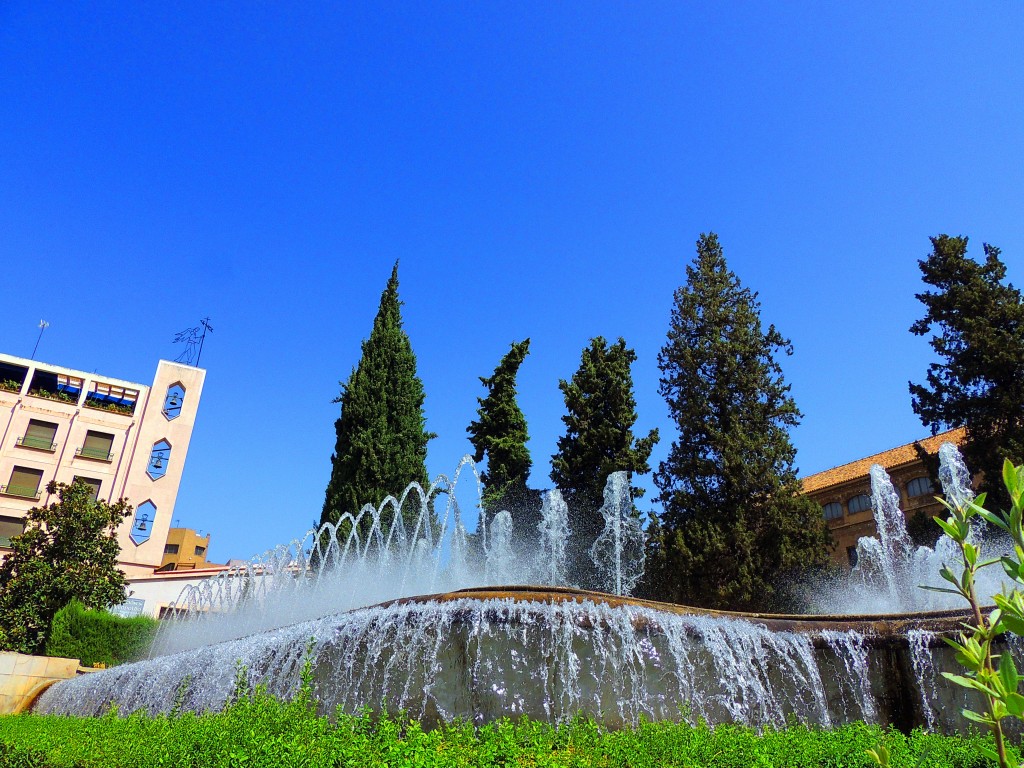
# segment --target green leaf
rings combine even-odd
[[[999,661],[998,672],[1006,692],[1011,693],[1017,691],[1020,679],[1012,656],[1009,652],[1004,652],[1000,657]]]
[[[1009,714],[1015,717],[1024,717],[1024,697],[1018,693],[1011,693],[1006,696],[1005,703],[1006,709]]]
[[[960,711],[966,719],[986,725],[991,725],[993,721],[988,715],[980,714],[968,709],[964,709]]]
[[[977,747],[978,751],[984,756],[998,764],[999,762],[999,756],[996,750],[984,744],[978,744]]]
[[[938,517],[934,517],[935,521],[951,539],[959,543],[962,539],[959,529],[954,522],[945,521]]]

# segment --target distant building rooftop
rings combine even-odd
[[[950,442],[960,447],[965,441],[967,431],[962,427],[919,440],[870,456],[802,478],[802,485],[804,493],[812,493],[853,480],[862,478],[868,474],[872,465],[879,464],[887,471],[918,459],[918,449],[922,449],[929,455],[935,455],[943,443]]]

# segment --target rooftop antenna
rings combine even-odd
[[[38,326],[40,330],[30,359],[34,360],[41,339],[44,331],[50,325],[48,321],[41,319]]]
[[[208,316],[200,321],[199,326],[189,328],[177,333],[173,339],[173,343],[185,343],[185,351],[176,358],[174,362],[179,362],[193,366],[198,366],[206,334],[214,330]]]

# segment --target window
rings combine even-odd
[[[155,505],[150,501],[147,500],[139,505],[136,509],[130,534],[130,538],[133,543],[138,546],[146,542],[151,536],[157,510]]]
[[[72,481],[81,481],[90,487],[91,491],[91,500],[95,501],[99,494],[102,483],[102,480],[79,476],[75,475]]]
[[[87,407],[127,415],[133,414],[139,395],[139,391],[96,381],[83,404]]]
[[[864,494],[860,494],[850,499],[847,503],[848,512],[851,514],[871,509],[871,504],[870,497]]]
[[[178,554],[179,550],[179,544],[167,544],[164,549],[164,555],[174,555]]]
[[[76,455],[81,457],[109,462],[111,460],[114,435],[90,430],[87,433],[83,446],[76,451]]]
[[[7,486],[0,486],[0,492],[10,496],[15,496],[35,500],[39,499],[39,488],[43,474],[42,470],[20,467],[15,466]]]
[[[832,502],[827,504],[823,508],[824,516],[826,520],[832,520],[841,518],[843,516],[842,505],[837,502]]]
[[[82,390],[83,382],[82,378],[37,369],[34,374],[28,391],[28,395],[66,403],[70,405],[77,405]]]
[[[10,546],[10,539],[23,533],[24,531],[24,520],[20,518],[7,516],[0,516],[0,546]]]
[[[928,495],[934,495],[934,487],[929,477],[920,477],[911,480],[907,486],[907,496],[911,498]]]
[[[34,419],[30,419],[25,435],[17,440],[18,446],[53,452],[56,446],[55,441],[58,424]]]
[[[151,479],[156,480],[161,478],[165,475],[170,454],[171,446],[166,440],[160,440],[153,446],[147,468],[147,474]]]
[[[185,390],[179,382],[170,386],[167,391],[162,411],[163,415],[169,420],[173,420],[179,416],[183,402]]]
[[[194,552],[195,556],[204,556],[206,549],[204,546],[196,546]]]
[[[856,546],[848,546],[846,550],[848,558],[849,565],[852,567],[856,566],[858,561],[858,557],[857,550]]]

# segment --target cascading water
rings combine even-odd
[[[547,584],[556,585],[568,583],[567,570],[568,508],[559,490],[555,489],[544,495],[541,512],[541,522],[537,525],[540,534],[538,550],[537,571],[547,576]]]
[[[962,565],[962,557],[956,544],[945,533],[939,537],[934,547],[914,547],[907,531],[905,513],[900,509],[899,496],[885,470],[879,464],[870,468],[872,508],[879,537],[863,537],[857,543],[857,563],[846,581],[820,595],[813,606],[815,613],[889,614],[963,608],[966,603],[958,596],[921,587],[949,587],[938,574],[942,566],[949,565],[956,572]],[[963,503],[974,498],[970,475],[955,445],[946,442],[939,449],[940,466],[939,476],[946,499]],[[981,542],[986,557],[1004,553],[1006,545],[1001,538],[986,530],[983,521],[976,519],[972,524],[972,539]],[[1004,583],[1002,571],[991,567],[978,573],[978,594],[987,597],[999,592]]]
[[[412,483],[399,498],[389,496],[378,506],[367,505],[356,515],[345,514],[337,524],[327,523],[318,530],[197,585],[186,587],[169,611],[173,619],[163,624],[151,654],[172,653],[402,597],[452,591],[471,587],[522,584],[574,586],[567,577],[568,509],[558,489],[545,492],[535,542],[514,541],[512,515],[505,509],[484,517],[480,477],[470,456],[461,460],[452,478],[440,475],[428,489]],[[618,471],[608,476],[601,511],[607,525],[594,547],[595,564],[605,577],[606,591],[628,595],[644,573],[644,534],[633,512],[628,473]],[[476,532],[467,534],[463,510],[476,517]],[[464,496],[458,480],[467,472],[470,477],[468,499]]]
[[[868,617],[778,617],[716,614],[586,592],[498,586],[452,593],[482,580],[557,583],[565,578],[568,510],[557,491],[544,497],[534,556],[528,558],[513,539],[512,517],[503,510],[468,534],[459,511],[455,481],[470,462],[463,460],[451,482],[442,476],[427,490],[411,485],[400,499],[390,498],[224,575],[178,601],[187,619],[161,631],[158,653],[169,654],[53,685],[38,701],[36,712],[98,714],[116,702],[119,712],[220,709],[234,693],[239,664],[253,685],[285,698],[296,692],[306,654],[313,664],[314,692],[322,711],[403,710],[427,724],[460,717],[477,723],[519,713],[557,723],[583,713],[611,726],[637,723],[641,718],[781,725],[792,719],[828,726],[858,720],[955,729],[964,725],[948,687],[935,685],[938,673],[956,667],[940,638],[958,628],[961,614],[884,623]],[[904,607],[925,561],[943,549],[912,552],[895,495],[884,472],[871,472],[881,539],[864,542],[866,556],[855,585],[871,613],[896,601]],[[626,473],[609,476],[601,511],[607,525],[590,551],[610,590],[627,595],[642,574],[643,536],[634,514]],[[960,470],[946,470],[958,493],[967,493]],[[848,594],[843,596],[842,613],[858,607]],[[416,515],[402,515],[410,499],[419,507]]]
[[[591,558],[597,567],[598,576],[606,591],[619,595],[630,595],[642,577],[644,569],[646,539],[638,516],[634,515],[628,476],[627,472],[616,472],[609,475],[604,491],[604,502],[600,510],[605,520],[605,527],[594,543],[590,551]]]
[[[34,711],[52,714],[101,714],[115,702],[120,713],[213,710],[223,707],[234,693],[238,666],[244,669],[250,686],[265,685],[270,693],[288,698],[296,691],[307,652],[313,665],[314,693],[323,712],[359,712],[364,706],[406,712],[427,724],[461,717],[480,724],[500,716],[527,716],[560,723],[582,713],[610,725],[636,724],[640,718],[783,725],[790,719],[829,726],[861,718],[876,723],[884,714],[885,680],[894,674],[881,666],[885,657],[869,659],[864,631],[804,631],[790,630],[732,617],[680,613],[588,593],[520,593],[509,595],[470,592],[359,609],[211,646],[120,667],[57,684],[43,694]]]

